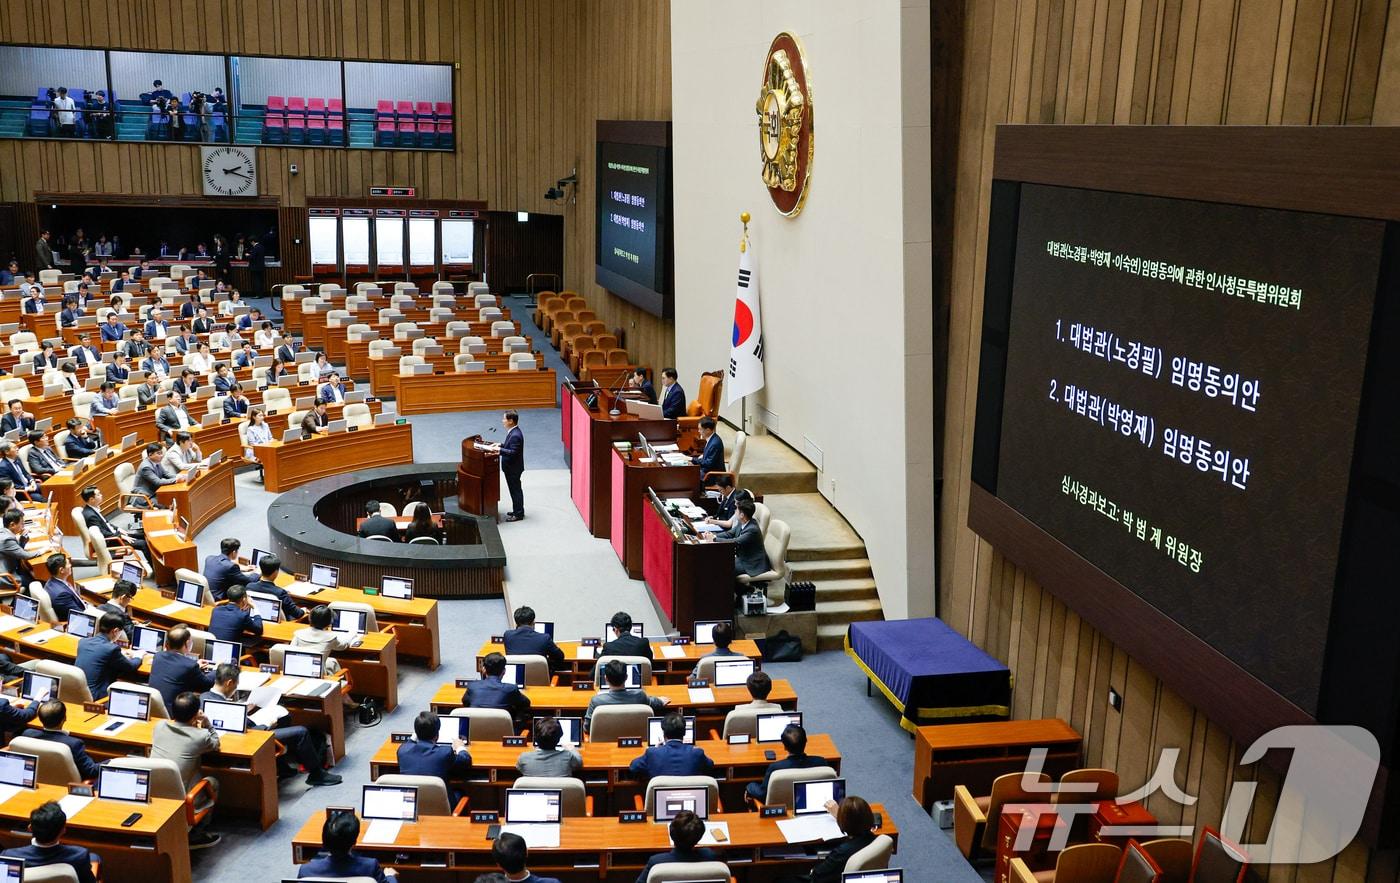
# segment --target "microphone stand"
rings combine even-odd
[[[609,413],[612,417],[620,416],[621,412],[618,406],[619,399],[618,395],[625,384],[631,369],[625,368],[620,374],[616,384],[611,387],[609,391],[612,398],[612,404]]]

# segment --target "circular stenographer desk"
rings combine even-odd
[[[495,519],[464,513],[457,504],[457,463],[399,465],[353,472],[307,483],[276,498],[267,511],[272,550],[282,559],[284,570],[306,574],[313,562],[340,568],[340,584],[349,587],[379,587],[383,576],[412,577],[417,596],[436,598],[501,597],[506,557]],[[393,501],[407,498],[426,500],[435,511],[442,511],[449,544],[403,543],[361,539],[355,533],[355,521],[365,513],[365,502],[371,499]]]

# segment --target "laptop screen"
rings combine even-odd
[[[0,750],[0,784],[29,788],[34,788],[36,784],[37,768],[38,760],[37,756],[6,750]]]
[[[108,713],[110,716],[142,721],[148,720],[150,713],[150,696],[145,692],[122,687],[114,684],[109,691]]]
[[[56,676],[47,675],[34,672],[24,672],[21,689],[21,696],[26,699],[34,701],[44,701],[50,698],[56,698],[59,694],[60,679]]]
[[[409,600],[413,599],[414,580],[410,578],[383,576],[381,582],[381,592],[384,597],[401,600]]]
[[[247,598],[259,617],[267,622],[279,622],[281,618],[281,606],[279,601],[274,597],[256,593],[247,593]]]
[[[824,812],[827,801],[833,801],[839,804],[845,797],[845,779],[838,778],[826,780],[801,782],[794,783],[794,815]]]
[[[186,604],[196,606],[202,606],[204,589],[201,584],[186,580],[178,580],[176,590],[176,596],[177,600]]]
[[[558,790],[541,790],[510,789],[506,791],[504,816],[507,823],[560,823],[562,818],[562,792]]]
[[[367,784],[362,786],[362,797],[361,816],[367,820],[379,819],[405,821],[415,821],[417,817],[417,787],[384,786]]]
[[[247,707],[244,703],[220,701],[207,699],[203,701],[203,711],[213,728],[224,732],[241,733],[246,732],[247,722]]]
[[[332,630],[340,633],[362,635],[366,633],[366,615],[365,611],[337,608],[333,610],[334,618]]]
[[[562,732],[559,746],[576,746],[582,743],[582,717],[559,717],[554,719],[560,724]],[[537,737],[533,743],[536,747],[540,746]]]
[[[144,652],[153,653],[159,652],[165,640],[166,632],[160,629],[142,626],[136,626],[134,630],[133,643],[136,649]]]
[[[609,640],[619,637],[618,633],[610,623],[605,623],[603,634],[607,636]],[[642,623],[633,623],[630,634],[639,637],[644,637],[644,628]]]
[[[320,564],[311,564],[309,581],[313,584],[328,588],[336,588],[339,584],[339,568]]]
[[[802,725],[802,712],[786,712],[782,713],[762,714],[756,716],[756,742],[776,742],[781,741],[782,732],[790,724]]]
[[[265,550],[255,548],[252,551],[250,560],[252,565],[255,567],[259,566],[263,558],[267,557],[272,554]]]
[[[745,684],[749,675],[754,671],[754,660],[744,658],[729,660],[720,660],[715,663],[714,674],[714,685],[718,687],[729,686],[741,686]]]
[[[321,678],[323,661],[322,656],[318,653],[314,653],[288,650],[284,653],[283,666],[283,674],[296,677]]]
[[[516,663],[506,663],[501,679],[503,683],[509,683],[519,686],[525,686],[525,665]]]
[[[899,869],[886,869],[888,870],[865,871],[859,871],[843,873],[842,883],[903,883],[903,871]]]
[[[665,743],[666,739],[663,733],[662,724],[664,717],[651,717],[648,722],[649,730],[648,745],[653,746],[658,746]],[[683,739],[684,744],[694,744],[695,738],[695,726],[696,718],[692,716],[684,716],[685,728]]]
[[[139,587],[142,585],[143,571],[139,563],[132,561],[126,561],[122,567],[120,579],[124,581],[130,582]]]
[[[641,687],[641,666],[638,664],[627,664],[627,680],[625,686],[633,689]],[[605,690],[610,687],[603,674],[602,667],[598,668],[597,685],[600,690]]]
[[[534,630],[553,639],[555,623],[551,622],[546,622],[536,621],[534,624]]]
[[[88,637],[94,634],[96,630],[97,617],[92,614],[80,611],[74,611],[69,614],[67,633],[78,638]]]
[[[692,788],[654,788],[655,816],[656,822],[668,822],[681,812],[686,811],[692,812],[702,819],[708,818],[708,803],[709,793],[707,787]]]
[[[23,859],[15,858],[0,858],[0,883],[22,883],[25,863]]]
[[[439,718],[440,726],[440,731],[436,740],[438,744],[450,744],[459,738],[464,742],[469,742],[469,732],[470,718],[461,716],[446,715]]]
[[[712,645],[714,643],[713,638],[713,631],[714,627],[722,622],[730,622],[728,619],[721,621],[699,621],[695,622],[694,643],[698,644]]]
[[[149,787],[150,771],[144,770],[115,768],[105,764],[99,771],[97,791],[101,799],[148,803],[150,798]]]
[[[37,622],[39,614],[39,605],[37,601],[27,596],[21,595],[16,595],[13,600],[13,612],[16,617],[32,623]]]
[[[225,641],[216,639],[206,639],[204,645],[203,658],[216,664],[231,663],[237,663],[242,654],[242,643]]]

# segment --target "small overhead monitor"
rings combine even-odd
[[[154,653],[159,652],[165,642],[166,631],[156,628],[141,626],[135,626],[132,645],[143,653]]]
[[[38,756],[16,752],[11,750],[0,750],[0,784],[30,789],[36,788]]]
[[[782,731],[789,725],[802,725],[802,712],[784,712],[780,713],[761,714],[756,716],[756,742],[781,742]]]
[[[364,784],[362,788],[361,816],[366,820],[416,821],[418,813],[417,796],[417,787],[391,786]]]
[[[295,442],[301,439],[301,430],[298,428],[289,428],[283,432],[282,441],[284,443],[288,443]]]
[[[226,641],[211,638],[205,640],[203,649],[202,658],[216,664],[237,663],[241,657],[242,643]]]
[[[37,623],[39,616],[39,601],[25,595],[16,595],[13,600],[13,615],[31,623]]]
[[[794,782],[794,815],[814,814],[824,812],[828,800],[839,804],[845,797],[845,780],[840,778],[825,780]]]
[[[248,707],[242,703],[204,699],[202,706],[202,710],[213,728],[222,732],[239,733],[246,733]]]
[[[562,794],[561,790],[538,789],[508,789],[505,796],[504,813],[505,822],[509,824],[521,824],[560,823],[562,819]]]
[[[323,658],[320,653],[288,650],[284,652],[282,673],[287,676],[319,679],[323,677]]]
[[[754,661],[747,658],[717,660],[714,667],[714,686],[718,687],[731,686],[741,686],[745,684],[749,676],[755,669]]]
[[[713,631],[716,626],[722,623],[732,624],[732,620],[721,620],[717,621],[697,621],[695,624],[694,639],[694,643],[698,645],[711,645],[714,643],[713,636]]]
[[[709,817],[709,792],[707,788],[703,787],[656,787],[653,792],[654,804],[654,818],[657,822],[668,823],[682,812],[692,812],[703,820]]]
[[[450,744],[459,739],[464,742],[469,742],[470,718],[462,716],[447,715],[439,717],[440,729],[436,742],[440,744]]]
[[[414,580],[410,578],[385,576],[381,580],[381,593],[383,597],[400,600],[412,600],[414,592]]]
[[[69,635],[79,638],[89,637],[96,632],[97,616],[91,613],[80,611],[74,611],[69,614],[67,631]]]
[[[663,717],[654,716],[648,719],[648,744],[653,747],[663,745],[667,740],[663,732]],[[695,729],[696,719],[694,715],[684,716],[685,729],[683,737],[683,744],[693,745],[695,741]]]
[[[339,568],[326,565],[313,563],[311,566],[309,580],[312,584],[331,589],[338,587],[339,583]]]
[[[365,611],[342,608],[333,608],[334,618],[332,628],[334,632],[352,635],[364,635],[366,631],[367,615]]]
[[[151,697],[147,692],[115,684],[109,689],[108,715],[129,720],[144,721],[149,720]]]
[[[539,633],[546,635],[552,640],[554,635],[555,624],[552,622],[546,622],[536,621],[534,624],[534,630]]]

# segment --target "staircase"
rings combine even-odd
[[[749,437],[739,483],[762,497],[774,517],[787,522],[792,530],[788,553],[791,580],[807,580],[816,584],[818,627],[818,650],[841,650],[849,623],[884,618],[864,543],[829,502],[816,491],[816,468],[773,435],[761,435]],[[722,423],[719,430],[728,451],[732,449],[734,430]]]

